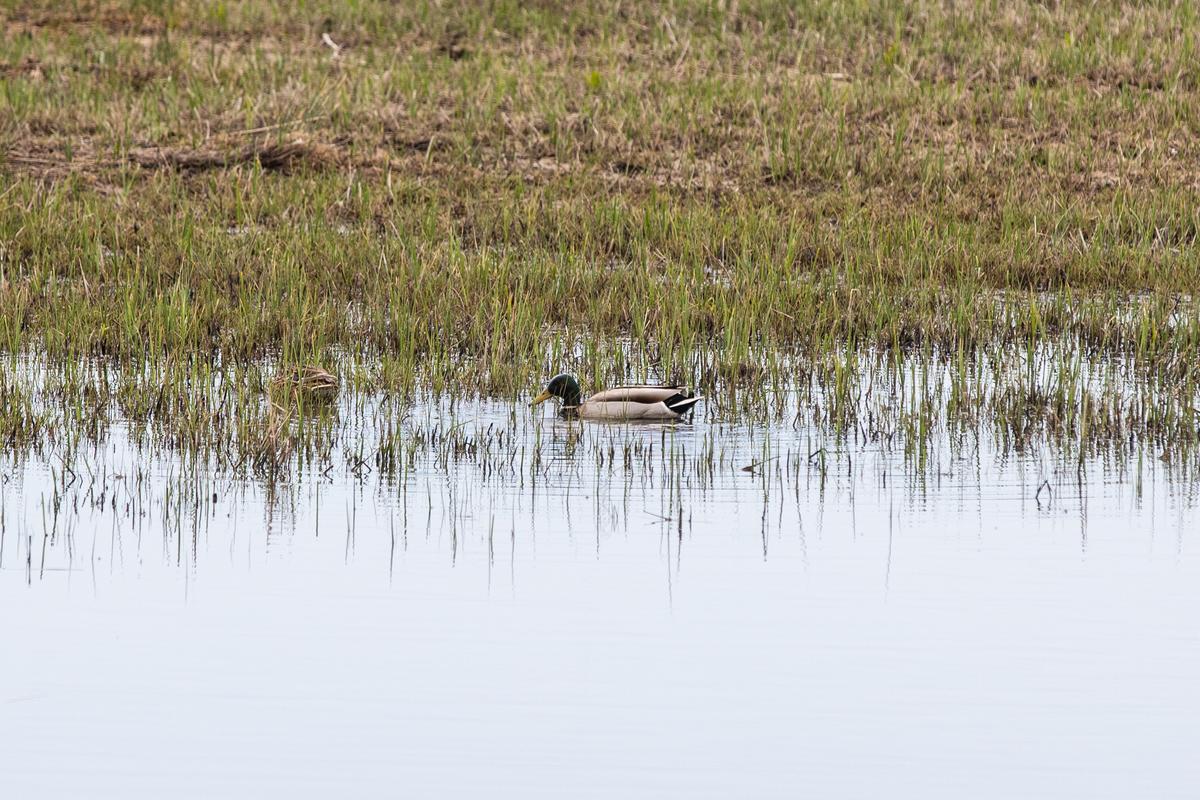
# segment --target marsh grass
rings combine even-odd
[[[485,430],[476,422],[479,394],[420,385],[402,393],[388,386],[382,365],[369,370],[354,352],[341,354],[352,386],[334,397],[303,391],[294,379],[331,373],[276,368],[272,362],[149,361],[137,365],[107,357],[51,364],[37,352],[26,359],[7,359],[0,370],[0,396],[6,400],[0,419],[0,454],[10,466],[32,455],[47,463],[72,464],[103,447],[117,425],[133,450],[149,458],[174,460],[179,470],[273,483],[305,475],[378,474],[400,482],[416,467],[448,474],[457,461],[471,461],[484,474],[534,475],[552,467],[540,430],[550,422],[523,404],[500,400]],[[957,460],[982,451],[1021,459],[1049,448],[1062,460],[1121,459],[1147,453],[1189,471],[1198,465],[1196,395],[1182,395],[1178,385],[1147,378],[1134,358],[1098,357],[1086,346],[1057,341],[1020,351],[925,351],[898,356],[873,349],[835,349],[818,356],[773,354],[778,369],[762,394],[729,392],[707,399],[686,431],[702,426],[786,428],[806,434],[806,444],[787,456],[794,459],[823,450],[875,449],[900,454],[916,476],[938,469],[929,454],[942,451]],[[735,469],[725,455],[702,447],[685,453],[695,472]],[[625,350],[622,361],[633,374],[654,370],[637,352]],[[767,465],[781,456],[767,448],[750,460]],[[585,372],[589,356],[582,350],[568,360]],[[596,462],[612,465],[619,455],[600,453]],[[700,356],[700,364],[717,360],[716,350]]]
[[[853,504],[855,492],[868,492],[913,509],[931,501],[1002,502],[1010,513],[1046,514],[1087,502],[1088,493],[1126,493],[1133,504],[1157,488],[1193,508],[1198,465],[1194,445],[1147,412],[1159,399],[1128,395],[1123,365],[1078,358],[1066,379],[1052,377],[1059,351],[1035,352],[1032,370],[1019,360],[893,364],[873,354],[840,356],[842,377],[818,370],[784,392],[787,414],[764,421],[711,414],[702,423],[670,425],[581,424],[533,414],[508,402],[427,395],[402,401],[387,393],[343,392],[333,404],[283,406],[264,400],[255,385],[270,382],[270,369],[247,370],[247,383],[205,375],[206,399],[188,418],[153,411],[141,425],[59,425],[59,414],[73,413],[75,387],[122,380],[125,369],[106,360],[64,366],[65,377],[33,360],[47,394],[29,401],[47,409],[47,430],[66,430],[71,436],[30,440],[37,461],[25,465],[21,449],[0,451],[0,544],[12,569],[23,563],[29,582],[56,570],[141,562],[160,546],[165,562],[193,570],[199,562],[230,558],[237,541],[255,547],[289,531],[298,517],[320,517],[323,493],[345,504],[345,558],[352,558],[356,536],[392,537],[392,558],[414,537],[438,543],[452,560],[469,550],[492,557],[496,531],[531,547],[548,513],[555,536],[596,536],[635,534],[671,537],[673,547],[686,546],[695,519],[703,529],[705,513],[736,514],[738,534],[761,535],[764,559],[775,539],[804,535],[805,524],[819,523],[825,506]],[[101,399],[86,407],[102,421],[112,413]],[[207,413],[233,424],[192,426]],[[1020,388],[1031,371],[1040,386],[1034,394]],[[179,389],[167,388],[165,408],[187,407],[173,398]],[[357,511],[377,504],[372,521],[361,523]],[[248,540],[236,522],[250,511]],[[313,536],[326,536],[329,514]]]
[[[560,369],[576,371],[590,387],[625,379],[685,381],[707,394],[712,420],[808,414],[830,430],[903,437],[917,453],[929,430],[992,428],[1015,447],[1035,435],[1107,443],[1142,434],[1180,454],[1194,442],[1200,309],[1194,302],[1200,70],[1191,4],[851,3],[492,4],[460,10],[433,3],[8,2],[0,4],[0,175],[0,352],[46,358],[50,386],[7,375],[0,438],[13,451],[47,436],[94,438],[119,416],[165,435],[182,451],[211,451],[242,465],[251,443],[284,465],[312,448],[287,444],[317,409],[274,411],[263,390],[282,365],[335,362],[352,396],[518,398]],[[884,364],[897,376],[950,370],[951,380],[928,386],[907,376],[884,406],[864,364]],[[1080,375],[1108,374],[1099,387]]]

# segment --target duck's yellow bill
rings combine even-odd
[[[544,391],[535,398],[531,404],[531,407],[536,406],[549,399],[553,396],[549,391]]]

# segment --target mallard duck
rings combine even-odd
[[[562,415],[588,419],[676,421],[692,410],[702,397],[691,394],[680,387],[641,385],[623,386],[599,392],[584,399],[578,382],[572,375],[560,374],[551,379],[544,391],[534,399],[531,406],[536,406],[553,397],[560,399]]]

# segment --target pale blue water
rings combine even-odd
[[[924,471],[877,444],[839,443],[803,425],[725,426],[704,420],[674,428],[576,427],[500,404],[461,404],[443,428],[435,408],[414,409],[409,432],[457,431],[464,456],[441,458],[422,448],[410,470],[389,478],[345,455],[373,435],[345,425],[333,463],[294,473],[275,490],[207,470],[191,476],[168,454],[131,450],[120,429],[74,465],[74,485],[53,458],[0,459],[4,528],[0,584],[0,774],[6,797],[586,797],[1065,798],[1192,797],[1199,783],[1200,564],[1195,486],[1153,456],[1059,462],[1053,453],[998,454],[985,442],[957,453],[941,443]],[[740,468],[765,456],[772,459],[755,475]],[[808,454],[827,447],[826,472]]]

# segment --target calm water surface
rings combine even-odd
[[[1193,797],[1200,782],[1200,567],[1195,486],[1149,452],[1062,460],[1049,450],[1004,455],[984,440],[954,447],[943,441],[922,462],[877,442],[837,441],[792,425],[575,426],[504,404],[423,405],[406,416],[403,441],[420,441],[402,468],[380,470],[378,433],[345,422],[332,461],[294,469],[278,480],[234,479],[130,440],[122,425],[65,467],[52,456],[0,459],[4,528],[0,581],[0,775],[5,797],[948,797]]]

